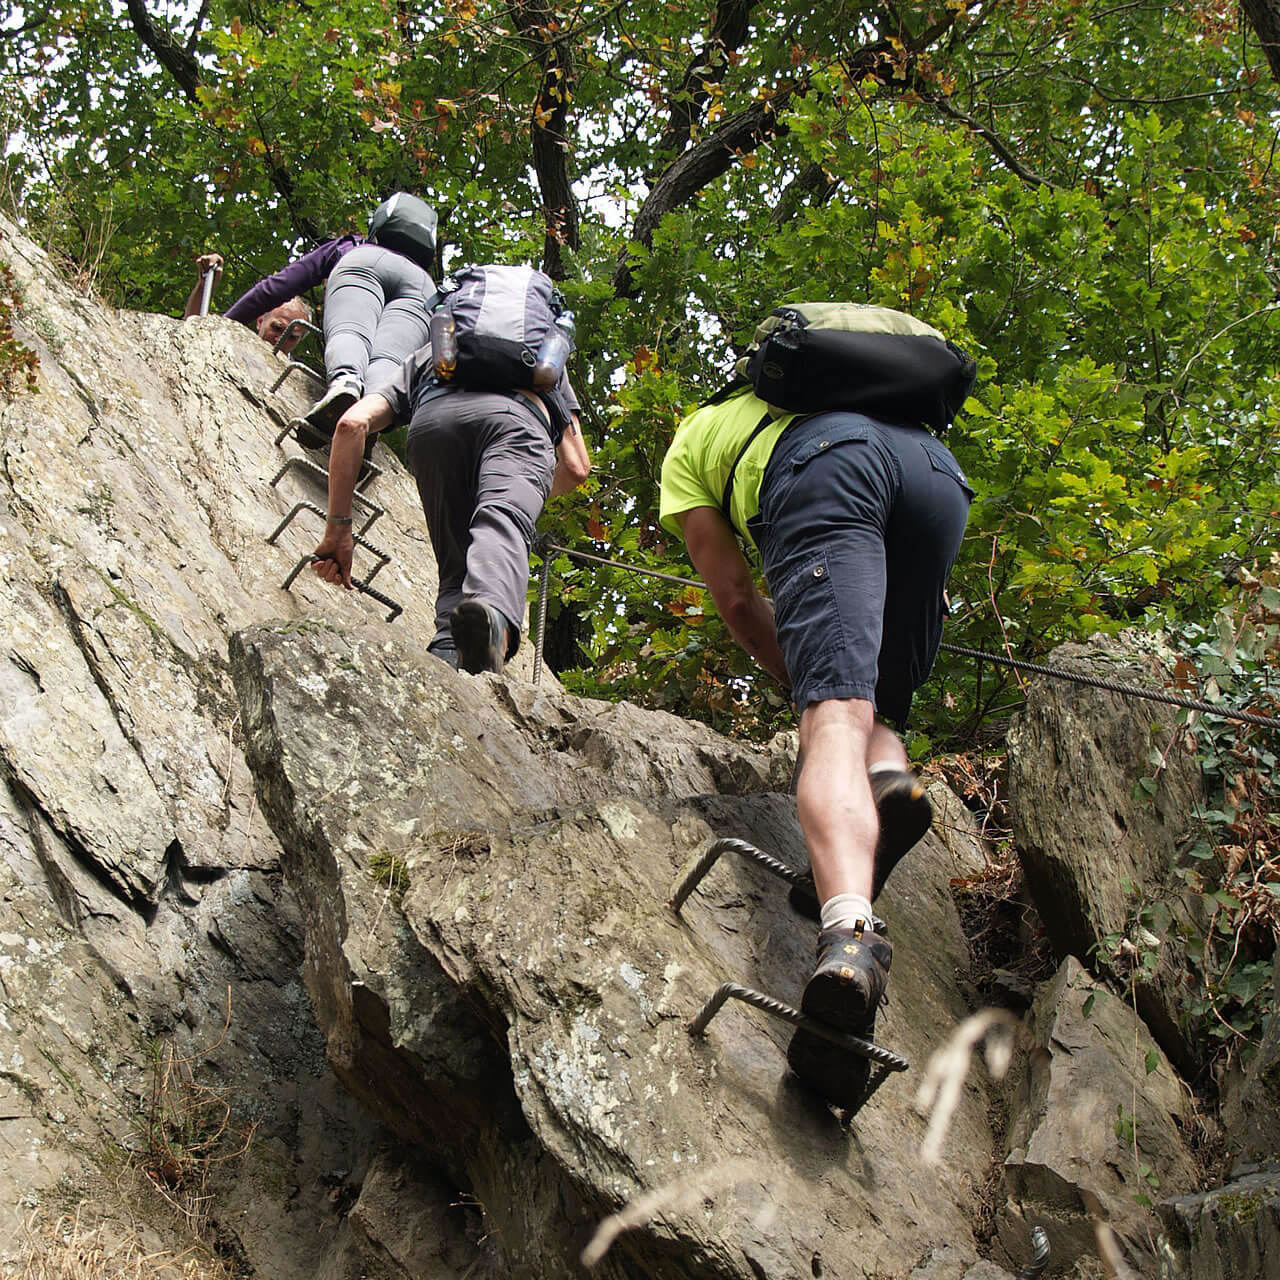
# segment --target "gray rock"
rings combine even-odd
[[[971,1192],[990,1150],[985,1091],[977,1082],[964,1094],[941,1171],[922,1172],[912,1153],[922,1129],[905,1082],[892,1078],[854,1119],[850,1131],[786,1074],[787,1027],[733,1002],[695,1042],[684,1024],[726,978],[795,1002],[812,961],[814,927],[790,914],[781,884],[754,864],[722,858],[677,919],[663,905],[678,871],[712,834],[742,834],[797,866],[804,858],[791,797],[763,791],[775,774],[770,758],[658,713],[616,709],[415,664],[400,649],[329,630],[261,626],[236,637],[232,657],[251,762],[307,921],[307,978],[335,1070],[391,1126],[437,1154],[482,1205],[514,1276],[565,1275],[595,1222],[638,1196],[669,1195],[662,1213],[619,1238],[605,1262],[605,1275],[844,1276],[908,1270],[947,1240],[974,1256],[969,1221]],[[891,1006],[881,1021],[881,1038],[919,1063],[968,1010],[955,978],[967,955],[948,880],[976,870],[978,851],[957,822],[948,843],[930,836],[881,897],[896,947]]]
[[[1161,1202],[1158,1210],[1166,1232],[1171,1280],[1259,1280],[1275,1274],[1276,1259],[1280,1256],[1280,1166],[1274,1163],[1249,1171],[1222,1188]]]
[[[1076,959],[1069,957],[1038,997],[1031,1013],[1029,1064],[1012,1103],[1004,1186],[1014,1204],[998,1215],[1000,1241],[1008,1257],[1023,1260],[1030,1255],[1030,1226],[1042,1225],[1048,1234],[1055,1271],[1094,1251],[1093,1217],[1108,1222],[1130,1255],[1150,1262],[1154,1221],[1148,1206],[1159,1196],[1193,1189],[1198,1171],[1182,1136],[1193,1120],[1188,1093],[1129,1005],[1092,980]]]
[[[38,392],[0,398],[0,1026],[0,1262],[34,1207],[56,1214],[71,1201],[108,1212],[144,1148],[155,1064],[170,1049],[233,1106],[234,1132],[255,1131],[248,1154],[214,1169],[223,1245],[275,1280],[311,1277],[350,1233],[328,1199],[327,1170],[355,1165],[380,1132],[329,1071],[302,979],[298,909],[281,881],[279,845],[259,809],[244,754],[226,653],[230,630],[272,616],[299,625],[328,612],[383,634],[382,609],[304,577],[290,594],[278,585],[319,531],[305,512],[274,549],[263,540],[300,498],[323,502],[322,490],[295,467],[273,489],[268,482],[298,449],[274,436],[307,403],[309,388],[294,375],[272,396],[266,389],[284,367],[250,330],[215,317],[187,322],[115,311],[75,292],[13,224],[0,217],[0,257],[14,272],[18,338],[40,355]],[[396,557],[378,581],[407,611],[397,624],[427,643],[436,581],[413,483],[388,452],[375,453],[385,470],[370,492],[388,511],[370,535]]]
[[[385,1153],[376,1156],[364,1179],[359,1196],[347,1219],[367,1268],[398,1280],[455,1280],[478,1275],[476,1247],[469,1235],[467,1199],[412,1155]],[[495,1241],[482,1265],[487,1275],[500,1276],[500,1258]]]
[[[1158,903],[1173,918],[1194,926],[1197,905],[1172,876],[1181,843],[1192,829],[1192,813],[1201,796],[1198,768],[1170,707],[1059,679],[1038,679],[1031,684],[1026,709],[1017,717],[1009,735],[1010,797],[1016,846],[1026,880],[1058,957],[1083,957],[1095,972],[1126,981],[1132,974],[1140,1012],[1165,1051],[1187,1072],[1199,1066],[1200,1050],[1188,1040],[1178,1016],[1189,982],[1178,928],[1138,934],[1138,908]],[[1051,661],[1109,680],[1160,687],[1164,657],[1149,636],[1097,637],[1088,645],[1065,645],[1054,651]],[[1139,945],[1113,957],[1105,941],[1136,933]],[[1154,778],[1155,792],[1148,797],[1138,786],[1142,777]],[[1143,953],[1150,951],[1153,963],[1142,967]]]

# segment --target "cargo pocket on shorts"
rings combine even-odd
[[[872,429],[868,424],[856,422],[841,422],[833,425],[831,430],[813,438],[793,455],[790,461],[793,471],[798,471],[815,458],[823,455],[836,446],[853,441],[865,441],[870,438]]]
[[[844,642],[844,629],[826,552],[819,552],[806,558],[801,567],[784,582],[773,598],[779,640],[790,670],[801,671],[809,669],[812,658],[840,648]]]

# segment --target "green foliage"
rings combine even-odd
[[[688,577],[684,551],[654,521],[662,457],[682,413],[717,387],[760,316],[783,299],[854,298],[912,310],[977,356],[981,381],[948,439],[979,494],[953,581],[950,640],[1035,659],[1057,643],[1149,618],[1177,624],[1212,617],[1231,567],[1254,559],[1280,509],[1275,241],[1280,223],[1275,87],[1229,4],[1082,7],[1076,0],[1022,0],[1007,6],[914,3],[856,11],[787,0],[710,32],[705,9],[577,0],[546,9],[457,0],[417,13],[372,0],[317,6],[216,0],[167,22],[199,85],[187,93],[114,4],[58,0],[0,47],[0,100],[10,136],[2,183],[25,222],[120,305],[178,312],[198,251],[226,254],[225,301],[320,237],[362,227],[378,198],[405,186],[438,205],[446,262],[551,258],[580,321],[574,369],[597,471],[586,494],[556,505],[544,527],[561,543]],[[776,690],[753,672],[700,592],[619,571],[577,567],[560,560],[552,608],[582,617],[588,661],[569,683],[586,693],[635,697],[758,735],[786,721]],[[1013,676],[945,655],[916,703],[915,753],[989,734],[1020,697]],[[756,112],[758,127],[710,140]],[[569,220],[556,181],[574,192]]]
[[[38,357],[17,339],[13,327],[15,304],[15,285],[11,269],[0,261],[0,395],[12,396],[22,389],[33,391],[37,388]]]

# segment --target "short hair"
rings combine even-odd
[[[295,296],[271,310],[282,312],[292,312],[288,319],[302,319],[311,324],[313,316],[312,308],[302,297]]]

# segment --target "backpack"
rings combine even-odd
[[[437,215],[433,208],[417,197],[405,192],[397,192],[377,207],[371,218],[367,241],[402,254],[431,274],[435,264]]]
[[[456,369],[449,380],[467,389],[501,391],[534,387],[534,369],[546,338],[560,329],[556,322],[563,310],[563,301],[551,278],[529,266],[470,266],[454,274],[456,288],[445,296],[439,308],[452,317],[456,347]]]
[[[573,348],[573,321],[555,284],[546,274],[527,266],[486,265],[468,267],[454,274],[455,288],[443,296],[432,316],[430,333],[433,352],[432,376],[437,385],[507,393],[521,389],[536,390],[549,412],[552,440],[557,440],[570,419],[568,403],[561,392],[563,365]]]
[[[776,417],[788,412],[855,411],[895,424],[926,426],[939,433],[949,426],[973,387],[977,363],[931,326],[907,314],[879,306],[849,303],[802,303],[779,306],[757,328],[753,340],[735,365],[735,380],[712,400],[717,400],[748,383]]]

